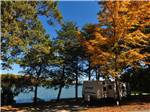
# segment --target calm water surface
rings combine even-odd
[[[57,98],[58,90],[59,89],[55,90],[54,88],[46,89],[48,88],[38,87],[38,92],[37,97],[45,101],[49,101],[50,100],[55,99]],[[32,101],[34,94],[33,92],[28,92],[30,93],[21,93],[13,99],[17,100],[16,101],[16,103],[25,103],[32,102]],[[63,87],[62,92],[60,97],[63,98],[74,98],[75,96],[75,86],[71,86],[68,88],[64,88]],[[82,97],[82,86],[79,86],[78,89],[78,96],[81,97]]]

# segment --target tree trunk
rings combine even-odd
[[[116,76],[115,80],[116,88],[116,96],[117,94],[116,102],[119,107],[120,104],[120,99],[121,101],[120,97],[120,93],[119,88],[118,78]]]
[[[75,92],[75,97],[77,100],[78,96],[78,71],[76,74],[76,79]]]
[[[63,70],[62,75],[60,81],[61,79],[60,83],[61,82],[59,89],[59,91],[57,97],[57,101],[61,100],[60,99],[61,92],[64,85],[64,80],[65,70],[65,66],[63,66]]]
[[[37,94],[38,84],[35,85],[34,96],[34,104],[37,104]]]
[[[2,87],[1,98],[1,104],[4,105],[12,105],[15,101],[14,100],[14,96],[12,91],[11,88],[7,87]]]
[[[120,89],[119,85],[120,85],[118,81],[118,75],[117,73],[115,78],[116,88],[116,96],[117,94],[116,102],[118,107],[120,104],[120,100],[121,100],[120,96],[120,92],[119,87]],[[118,51],[116,51],[115,56],[115,69],[116,73],[118,70],[118,66],[117,62],[118,56]]]
[[[97,73],[98,71],[98,82],[100,80],[100,76],[99,67]]]
[[[34,93],[34,104],[37,104],[37,94],[38,84],[39,86],[38,81],[41,74],[42,66],[43,65],[38,66],[40,67],[38,71],[37,72],[37,77],[35,79],[36,81]]]
[[[97,67],[96,69],[96,80],[100,81],[99,80],[99,72]]]
[[[114,39],[118,39],[118,32],[116,27],[117,25],[117,21],[118,23],[117,19],[114,18],[118,18],[118,12],[117,10],[114,16],[116,16],[112,18],[113,20],[114,32],[114,36],[113,34],[114,38]],[[117,99],[116,98],[117,102],[116,102],[119,107],[120,103],[120,92],[119,88],[118,84],[119,86],[118,78],[118,74],[116,74],[115,81],[116,85],[116,89]],[[118,66],[117,62],[118,58],[118,46],[115,45],[116,44],[118,45],[118,40],[117,43],[114,44],[115,46],[113,47],[117,46],[116,47],[114,50],[115,56],[115,61],[114,59],[115,62],[115,66],[114,64],[115,70],[116,73],[118,70]],[[116,8],[118,8],[118,2],[116,2],[115,7]]]
[[[61,83],[59,90],[57,98],[57,101],[61,100],[60,99],[61,92],[63,87]]]
[[[98,76],[97,69],[95,69],[96,73],[96,80],[98,80]]]
[[[89,60],[89,71],[88,72],[89,80],[91,80],[91,62]]]

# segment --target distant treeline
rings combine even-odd
[[[38,82],[34,80],[36,80],[33,76],[29,75],[23,75],[9,74],[0,74],[1,82],[2,87],[1,85],[2,89],[4,87],[10,87],[14,86],[18,88],[27,87],[32,86],[36,85],[34,84]],[[52,85],[52,81],[50,80],[43,80],[42,78],[38,80],[39,85],[43,86],[41,85],[48,85],[46,86],[51,85]]]

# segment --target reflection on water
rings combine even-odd
[[[57,98],[58,90],[59,89],[55,90],[53,89],[55,88],[48,89],[41,87],[40,88],[39,86],[38,91],[37,97],[45,101],[49,101],[50,100],[55,99]],[[32,101],[34,94],[33,92],[28,92],[30,93],[21,93],[17,96],[15,97],[16,103],[25,103],[32,102]],[[75,87],[73,86],[68,87],[70,88],[64,88],[63,87],[62,92],[60,97],[63,98],[74,98],[75,96]],[[78,96],[81,97],[82,97],[82,86],[79,86],[78,89]]]

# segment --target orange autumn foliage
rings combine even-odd
[[[133,1],[104,1],[100,3],[101,9],[101,11],[98,16],[99,21],[99,25],[92,25],[87,28],[86,27],[86,32],[91,36],[88,39],[82,35],[80,37],[82,41],[82,45],[85,47],[87,54],[88,52],[91,56],[91,60],[93,65],[100,65],[100,71],[104,74],[108,75],[116,76],[121,73],[123,68],[127,66],[136,66],[139,61],[145,61],[145,59],[149,57],[149,53],[145,52],[144,53],[144,49],[150,46],[150,35],[149,33],[145,33],[145,29],[149,26],[150,26],[150,11],[147,9],[150,9],[150,2],[146,1],[141,1],[137,2]]]

